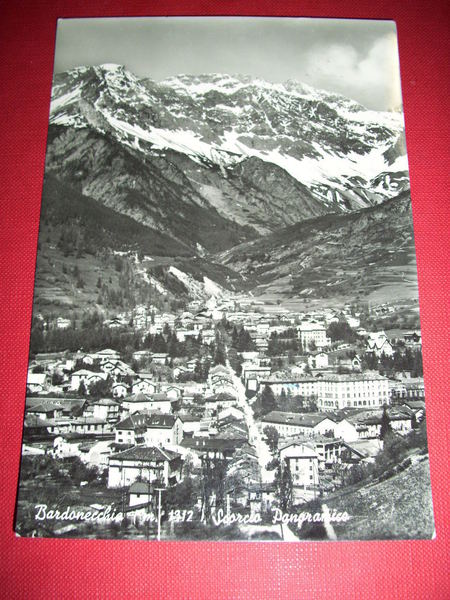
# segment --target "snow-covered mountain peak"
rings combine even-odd
[[[257,169],[256,189],[266,190],[268,173],[273,187],[277,178],[280,191],[285,179],[292,194],[292,215],[297,214],[295,182],[307,190],[325,210],[353,210],[381,202],[396,195],[408,186],[407,166],[402,113],[369,111],[352,99],[298,82],[272,83],[244,75],[214,74],[172,76],[160,82],[138,78],[121,65],[106,64],[93,67],[81,67],[55,76],[51,108],[50,123],[66,127],[93,129],[103,135],[109,135],[122,146],[142,155],[146,161],[165,158],[168,151],[174,164],[188,160],[193,161],[192,172],[202,169],[218,169],[223,181],[237,175],[248,179],[247,169]],[[192,176],[191,181],[205,201],[224,213],[239,216],[243,223],[251,221],[252,208],[240,208],[239,200],[230,205],[222,188],[212,191],[207,171],[200,177]],[[236,189],[231,186],[228,192],[236,198]],[[243,189],[242,180],[237,187]]]
[[[182,74],[170,77],[162,81],[160,85],[168,86],[184,94],[191,94],[197,96],[202,96],[211,92],[217,92],[222,94],[231,95],[246,87],[250,83],[250,79],[243,76],[238,76],[216,73],[211,74],[195,75]]]
[[[104,71],[113,72],[123,71],[124,73],[125,69],[124,65],[115,63],[104,63],[94,68]]]

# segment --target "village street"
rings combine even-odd
[[[275,471],[268,471],[266,467],[268,463],[272,460],[272,456],[267,445],[264,441],[255,421],[253,411],[248,402],[246,395],[246,391],[241,379],[237,376],[227,360],[227,366],[233,378],[233,384],[237,393],[238,407],[243,411],[248,429],[249,433],[249,443],[255,447],[261,472],[261,479],[263,483],[273,482]]]
[[[289,525],[281,524],[282,538],[284,541],[297,542],[299,541],[299,539],[288,526]]]

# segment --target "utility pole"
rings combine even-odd
[[[161,525],[161,492],[164,491],[164,488],[155,488],[155,491],[158,491],[158,521],[157,536],[157,540],[160,541]]]
[[[147,540],[149,539],[150,521],[150,514],[152,506],[151,505],[150,499],[151,497],[153,501],[153,496],[151,493],[150,470],[150,466],[148,469],[148,473],[147,494],[147,509],[148,517],[146,529],[147,536]]]
[[[126,517],[125,515],[126,503],[126,496],[127,492],[125,486],[125,469],[123,469],[122,474],[122,490],[121,495],[122,513],[122,517],[123,521]]]

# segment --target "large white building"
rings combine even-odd
[[[390,402],[389,379],[374,372],[367,371],[363,373],[339,374],[327,374],[320,377],[301,377],[291,380],[267,380],[261,382],[259,389],[260,393],[267,384],[270,388],[277,397],[283,392],[288,395],[297,396],[316,399],[319,410],[325,410],[348,408],[378,408]]]
[[[283,391],[286,395],[299,396],[306,398],[310,398],[318,394],[318,379],[311,376],[309,377],[298,377],[294,379],[278,380],[264,380],[260,382],[259,392],[261,393],[266,385],[271,389],[275,396],[280,396]]]
[[[301,323],[298,329],[300,339],[302,346],[305,350],[309,349],[312,343],[319,349],[329,345],[331,340],[326,335],[326,330],[323,324],[311,321],[307,322]]]
[[[389,379],[375,372],[366,372],[362,374],[335,374],[327,375],[317,380],[317,403],[319,410],[340,409],[351,407],[354,408],[377,408],[389,403]]]

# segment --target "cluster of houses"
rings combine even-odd
[[[381,449],[380,432],[382,414],[385,406],[393,430],[403,435],[424,418],[424,380],[403,372],[394,379],[363,369],[360,353],[349,353],[349,344],[332,344],[327,334],[330,324],[344,319],[360,338],[359,348],[377,357],[392,356],[398,342],[411,347],[420,345],[420,332],[385,332],[369,333],[360,327],[360,320],[347,308],[338,313],[330,309],[305,315],[283,312],[263,312],[260,307],[239,305],[228,300],[177,315],[139,309],[132,315],[133,326],[152,334],[163,333],[167,325],[181,342],[193,336],[207,348],[217,339],[217,322],[223,319],[248,331],[254,349],[240,352],[241,384],[237,387],[235,374],[228,362],[210,367],[202,382],[185,376],[197,369],[199,358],[187,358],[171,365],[168,353],[154,353],[147,349],[134,352],[133,361],[153,367],[135,371],[116,350],[108,349],[87,353],[38,355],[30,364],[24,428],[24,453],[50,453],[59,460],[77,456],[87,463],[108,471],[107,485],[112,488],[128,488],[130,505],[148,501],[154,486],[169,486],[183,479],[184,465],[189,463],[199,470],[207,460],[226,461],[229,472],[239,473],[245,489],[242,496],[242,485],[232,490],[235,499],[247,504],[270,502],[273,497],[273,486],[261,483],[257,455],[248,414],[242,402],[250,404],[269,387],[275,397],[315,401],[315,412],[290,412],[274,410],[258,419],[257,426],[262,438],[266,427],[275,428],[278,434],[280,459],[289,464],[297,500],[306,500],[326,487],[330,471],[337,465],[348,465],[371,460]],[[267,352],[271,335],[294,331],[303,353],[282,369]],[[89,392],[103,382],[109,384],[108,393],[94,396]],[[120,327],[131,319],[122,315],[107,325]],[[242,395],[246,390],[248,401]]]
[[[383,411],[364,411],[348,409],[331,413],[299,413],[272,411],[263,417],[259,423],[261,433],[265,435],[267,426],[275,429],[279,437],[279,459],[285,467],[288,463],[292,479],[294,502],[307,501],[334,488],[337,469],[345,470],[352,466],[361,462],[372,462],[383,447],[383,443],[380,437],[382,423]],[[392,431],[400,435],[406,435],[421,422],[425,414],[424,401],[406,401],[403,406],[391,406],[386,409]]]
[[[107,351],[89,355],[90,365],[108,366],[113,363],[138,385],[131,394],[94,399],[89,397],[49,396],[31,394],[27,397],[24,427],[24,453],[48,453],[61,460],[77,456],[86,463],[108,471],[107,484],[111,488],[132,486],[145,482],[147,495],[156,484],[167,487],[181,480],[183,464],[187,458],[199,469],[204,456],[232,461],[237,449],[252,463],[254,471],[257,463],[254,449],[249,445],[249,434],[244,413],[238,406],[238,393],[233,383],[233,373],[230,367],[219,364],[209,370],[207,379],[201,386],[201,397],[188,386],[158,382],[150,378],[146,381],[123,367],[119,358]],[[135,486],[129,500],[136,503]],[[81,371],[75,370],[71,376],[79,376]],[[141,386],[142,381],[146,384],[144,392]]]
[[[347,443],[352,443],[362,440],[374,439],[379,440],[383,411],[366,411],[344,410],[331,413],[299,413],[272,411],[263,417],[259,423],[261,430],[268,426],[275,428],[280,437],[286,438],[302,436],[310,438],[322,435],[326,435],[332,438],[337,438]],[[392,431],[405,435],[411,431],[415,424],[420,423],[424,416],[425,410],[423,401],[412,401],[400,406],[391,406],[386,409]]]

